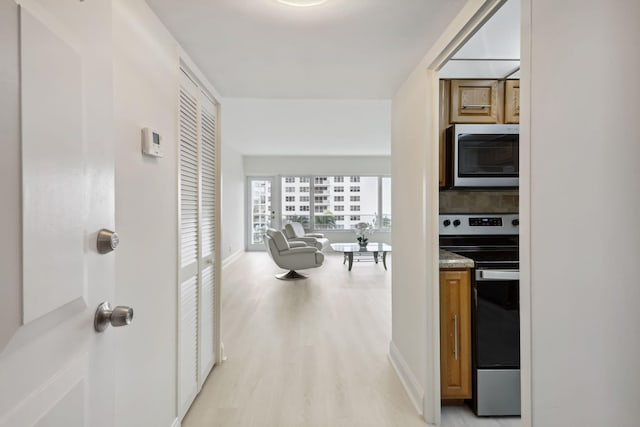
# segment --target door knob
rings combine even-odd
[[[109,324],[115,327],[126,326],[132,322],[133,318],[133,309],[126,306],[119,306],[112,308],[109,302],[103,302],[97,308],[94,319],[94,327],[97,332],[103,332],[109,325]]]
[[[114,250],[118,247],[119,243],[119,237],[117,233],[106,229],[103,229],[98,232],[97,243],[97,249],[100,254],[106,254]]]

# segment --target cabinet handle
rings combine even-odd
[[[454,357],[456,361],[458,360],[459,348],[459,333],[458,316],[454,314]]]
[[[482,109],[491,107],[491,105],[489,104],[463,104],[462,107],[462,109]]]

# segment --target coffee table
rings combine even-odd
[[[330,245],[333,250],[337,252],[341,252],[344,254],[343,265],[348,259],[349,263],[348,270],[351,271],[354,258],[354,253],[367,255],[372,253],[373,257],[373,261],[377,264],[379,254],[382,253],[382,260],[385,270],[387,270],[386,261],[387,252],[391,252],[392,249],[390,245],[383,243],[369,243],[365,246],[362,246],[356,243],[334,243]]]

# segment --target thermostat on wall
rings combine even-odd
[[[142,129],[142,153],[150,156],[157,157],[163,157],[161,143],[161,138],[160,133],[156,131],[147,127]]]

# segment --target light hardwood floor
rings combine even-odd
[[[298,281],[281,281],[274,278],[274,274],[281,272],[263,252],[246,254],[223,271],[222,334],[227,361],[215,368],[183,422],[182,427],[245,426],[268,427],[313,427],[318,426],[369,427],[386,426],[409,427],[426,425],[409,401],[387,358],[389,342],[391,337],[391,271],[385,271],[381,264],[355,263],[351,273],[342,263],[342,255],[328,255],[322,268],[305,271],[309,279]],[[458,424],[444,424],[450,427],[473,425],[461,422],[465,416],[455,413],[450,419]]]

